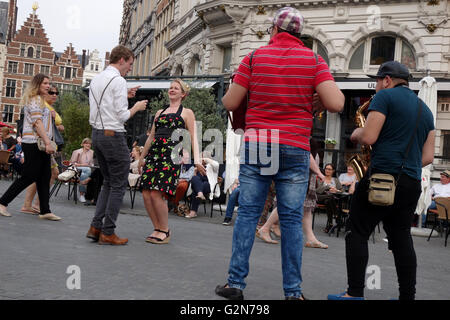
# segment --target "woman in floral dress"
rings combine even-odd
[[[145,144],[141,157],[140,164],[143,168],[142,172],[143,196],[145,207],[154,227],[153,233],[146,238],[146,242],[157,244],[167,244],[171,236],[168,224],[168,208],[166,200],[169,196],[174,196],[176,191],[177,184],[180,172],[180,164],[175,164],[172,158],[172,152],[179,142],[171,139],[172,133],[178,129],[187,129],[190,135],[194,157],[194,163],[200,173],[207,174],[200,161],[195,125],[195,116],[192,110],[184,108],[181,104],[182,100],[188,95],[190,88],[181,79],[177,79],[172,82],[168,92],[170,104],[164,109],[158,111],[155,116],[155,120],[150,134]]]

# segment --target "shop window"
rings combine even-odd
[[[329,60],[328,53],[327,49],[323,46],[321,42],[308,36],[303,36],[302,35],[301,40],[305,46],[306,47],[312,50],[318,54],[324,59],[327,64],[328,66],[329,64]]]
[[[14,106],[12,105],[5,105],[3,111],[2,115],[3,117],[3,122],[10,123],[14,122],[13,121],[14,111]]]
[[[417,66],[415,52],[412,46],[406,41],[400,37],[386,36],[377,36],[375,37],[369,37],[362,42],[353,53],[349,63],[349,70],[363,70],[366,72],[371,68],[378,66],[387,61],[393,61],[391,60],[399,61],[407,66],[411,70],[415,70]]]
[[[7,79],[6,90],[6,97],[10,97],[14,98],[15,97],[16,85],[16,80]]]
[[[385,62],[394,60],[395,46],[395,38],[389,37],[378,37],[372,39],[371,43],[371,47],[370,64],[373,65],[380,65]]]
[[[33,58],[34,56],[34,51],[33,47],[29,47],[27,51],[27,57],[29,58]]]
[[[65,79],[71,79],[72,75],[72,68],[68,67],[66,67],[65,72],[65,76],[64,74]]]
[[[26,75],[33,76],[34,74],[34,64],[29,64],[25,63],[24,70],[24,74]]]
[[[232,49],[231,47],[226,47],[224,48],[223,49],[223,60],[222,69],[222,73],[227,73],[231,72],[230,67],[231,65]]]
[[[358,69],[363,69],[364,59],[364,55],[365,43],[363,43],[356,49],[350,61],[349,69],[355,69],[360,70]]]
[[[40,69],[40,73],[47,75],[50,75],[50,66],[41,66]]]
[[[446,131],[444,132],[443,133],[443,158],[447,159],[445,160],[450,160],[450,131]]]
[[[15,73],[13,74],[17,73],[18,67],[18,63],[16,62],[9,61],[8,64],[8,73]]]
[[[407,66],[409,69],[414,70],[416,69],[416,63],[414,55],[414,52],[412,48],[406,41],[402,41],[402,46],[401,63]]]

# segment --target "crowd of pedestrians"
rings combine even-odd
[[[255,237],[272,244],[280,243],[283,288],[285,300],[307,300],[302,288],[303,277],[301,273],[303,247],[327,249],[327,245],[317,239],[312,229],[312,213],[318,203],[325,206],[328,217],[324,232],[329,232],[337,213],[336,193],[352,193],[346,237],[346,249],[348,288],[344,293],[328,295],[331,300],[363,300],[365,273],[369,257],[367,241],[375,227],[382,221],[394,257],[399,283],[400,299],[410,300],[415,298],[416,273],[417,263],[410,231],[412,217],[420,194],[421,168],[433,162],[435,132],[432,113],[408,86],[411,76],[406,66],[394,61],[384,63],[373,77],[376,81],[376,93],[370,105],[365,128],[357,128],[350,138],[355,144],[372,146],[371,163],[364,177],[359,182],[351,165],[338,178],[333,163],[325,164],[323,173],[317,164],[318,145],[311,137],[314,115],[324,111],[335,113],[344,110],[345,97],[336,84],[328,66],[321,56],[304,46],[300,38],[306,21],[296,8],[284,7],[277,11],[269,28],[270,42],[244,57],[222,102],[228,111],[235,112],[249,95],[238,179],[230,187],[224,225],[231,225],[236,205],[238,210],[234,225],[228,279],[215,288],[215,294],[228,299],[243,299],[249,269],[249,260]],[[145,207],[153,229],[144,240],[150,244],[169,244],[173,234],[169,225],[169,210],[189,219],[196,218],[200,202],[220,196],[219,163],[207,152],[200,153],[194,112],[183,104],[191,89],[182,79],[173,80],[167,92],[170,103],[156,112],[152,126],[134,142],[131,154],[126,141],[125,122],[146,108],[148,100],[141,100],[129,109],[129,99],[135,97],[139,87],[128,89],[124,78],[133,67],[134,55],[130,49],[120,45],[112,50],[108,67],[92,80],[89,91],[91,138],[85,138],[73,153],[69,163],[79,172],[80,200],[86,202],[87,187],[93,177],[93,168],[97,167],[103,180],[96,202],[95,214],[85,236],[102,245],[127,245],[128,239],[119,237],[116,232],[118,215],[127,187],[141,187]],[[23,190],[27,189],[26,199],[21,211],[54,221],[62,220],[49,209],[49,188],[59,173],[54,156],[56,150],[53,142],[56,130],[64,131],[61,117],[52,107],[59,93],[47,75],[38,74],[33,78],[22,98],[24,117],[22,137],[16,140],[9,135],[9,129],[2,130],[2,144],[13,153],[13,161],[22,174],[0,198],[0,215],[10,217],[7,207]],[[395,177],[397,187],[393,204],[385,207],[370,203],[367,196],[371,174],[389,174]],[[441,183],[432,188],[433,196],[449,196],[448,188],[450,171],[441,172]],[[186,129],[190,137],[192,155],[172,138],[175,130]],[[271,154],[270,166],[261,158],[261,154]],[[189,206],[179,204],[185,196],[190,198]],[[32,202],[37,189],[38,201]],[[280,241],[272,239],[272,232]]]

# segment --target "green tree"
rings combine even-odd
[[[62,94],[55,104],[55,108],[61,115],[63,120],[63,124],[65,128],[63,135],[65,142],[63,152],[66,158],[70,158],[73,151],[80,148],[81,142],[85,137],[91,137],[91,127],[89,123],[89,105],[87,97],[83,92],[67,92]]]

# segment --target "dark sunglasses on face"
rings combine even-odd
[[[59,94],[59,92],[51,91],[49,91],[48,94],[50,95],[54,95],[58,96]]]

